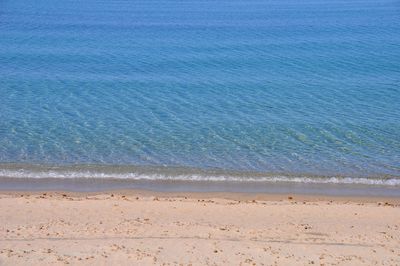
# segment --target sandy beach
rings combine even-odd
[[[138,191],[120,191],[92,194],[61,192],[2,192],[0,196],[0,265],[66,264],[103,265],[302,265],[314,264],[323,265],[400,265],[400,207],[398,198],[343,198],[291,195],[266,195],[187,193],[162,193]]]

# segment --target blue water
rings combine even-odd
[[[400,2],[392,0],[331,0],[282,0],[176,1],[170,0],[148,1],[41,0],[37,1],[0,1],[0,162],[3,176],[29,175],[29,167],[34,165],[69,166],[80,165],[159,167],[202,170],[217,169],[233,173],[252,172],[267,176],[338,176],[352,178],[400,178]],[[24,171],[12,172],[9,166],[15,164]]]

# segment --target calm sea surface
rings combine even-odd
[[[212,179],[208,173],[214,173],[214,178],[240,180],[294,179],[312,182],[312,177],[328,178],[333,182],[367,182],[400,185],[400,2],[393,0],[300,1],[294,0],[148,1],[112,1],[76,0],[45,1],[5,0],[0,2],[0,177],[71,177],[170,178],[176,176],[182,179]]]

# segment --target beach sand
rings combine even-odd
[[[400,207],[398,198],[344,198],[292,195],[269,195],[186,193],[162,193],[138,191],[121,191],[83,194],[66,192],[0,192],[0,265],[66,264],[115,265],[311,265],[400,265]]]

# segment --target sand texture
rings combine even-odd
[[[388,201],[317,200],[312,198],[291,197],[285,196],[280,199],[253,199],[238,196],[229,198],[193,196],[166,196],[129,193],[76,194],[51,192],[39,193],[16,192],[0,194],[0,265],[43,265],[54,264],[93,265],[309,265],[400,265],[400,207],[396,201]]]

